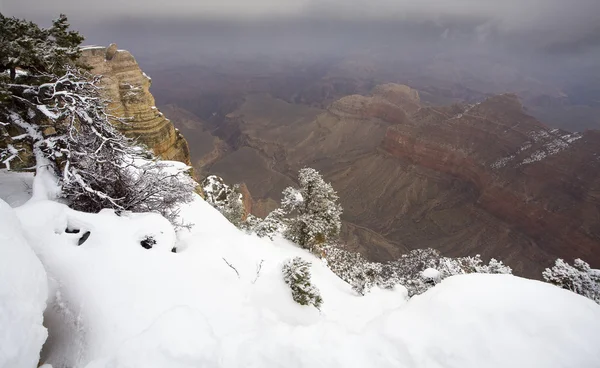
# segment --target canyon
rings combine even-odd
[[[485,260],[494,257],[506,262],[520,275],[539,278],[541,271],[559,257],[569,260],[580,256],[594,266],[600,265],[600,209],[600,132],[571,133],[546,126],[528,114],[517,97],[511,94],[492,96],[478,103],[435,106],[421,101],[419,92],[405,85],[385,84],[376,86],[368,94],[345,96],[324,107],[290,103],[266,93],[248,94],[230,113],[205,119],[172,104],[163,108],[192,143],[192,160],[198,172],[221,175],[228,183],[244,182],[253,198],[252,213],[263,217],[278,205],[282,190],[293,183],[298,169],[307,165],[319,170],[338,192],[344,210],[343,243],[347,248],[359,251],[369,259],[381,261],[394,259],[411,249],[432,247],[449,256],[481,255]],[[201,137],[203,144],[200,154],[195,154],[195,137]]]
[[[342,245],[375,261],[394,260],[412,249],[433,248],[452,258],[480,254],[484,259],[499,258],[514,269],[515,274],[536,278],[557,258],[581,258],[600,268],[600,131],[592,130],[576,133],[549,127],[531,115],[520,96],[508,93],[494,95],[456,86],[436,89],[416,80],[416,87],[395,83],[375,83],[370,70],[341,62],[335,70],[309,67],[293,78],[285,69],[276,77],[258,74],[249,80],[242,70],[237,76],[194,68],[157,74],[158,86],[153,89],[160,106],[150,92],[151,80],[143,71],[132,54],[113,45],[106,47],[97,46],[84,48],[81,59],[93,73],[103,75],[101,81],[115,125],[128,136],[147,147],[162,159],[181,161],[194,167],[197,179],[216,173],[229,184],[240,183],[246,211],[262,218],[279,205],[282,190],[295,184],[297,170],[308,165],[320,171],[338,192],[343,209]],[[23,169],[33,165],[31,155],[22,161]]]

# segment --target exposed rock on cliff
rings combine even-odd
[[[83,49],[81,61],[91,67],[91,73],[103,75],[102,82],[106,92],[106,98],[111,101],[110,110],[116,116],[127,119],[127,124],[116,123],[123,133],[152,149],[155,154],[166,160],[175,160],[190,164],[189,148],[185,139],[167,118],[156,108],[154,98],[149,91],[151,79],[143,73],[132,54],[124,50],[118,50],[115,44],[108,47],[88,47]]]

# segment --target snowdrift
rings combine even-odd
[[[36,367],[39,360],[41,347],[47,336],[46,328],[42,327],[43,313],[46,307],[47,289],[47,279],[43,266],[23,236],[20,224],[12,209],[7,203],[0,199],[0,367]]]
[[[400,287],[392,291],[375,289],[364,297],[359,297],[317,258],[283,239],[266,240],[241,233],[200,197],[182,209],[183,220],[196,224],[192,230],[175,233],[167,221],[155,214],[126,214],[119,216],[111,210],[92,215],[74,211],[61,204],[46,200],[31,201],[15,209],[29,243],[45,267],[51,284],[44,322],[50,332],[40,361],[59,367],[116,368],[137,367],[435,367],[599,367],[600,360],[600,307],[588,299],[545,283],[504,275],[475,274],[451,277],[424,294],[407,300],[406,288]],[[288,286],[284,283],[281,268],[286,261],[298,255],[311,263],[312,281],[319,289],[324,302],[320,310],[294,303]],[[22,296],[33,303],[45,298],[45,288]],[[151,249],[145,249],[140,243],[147,235],[157,240]],[[38,338],[39,323],[20,335]],[[16,263],[17,257],[11,253],[2,257]],[[39,269],[39,261],[21,267]],[[11,211],[3,211],[0,220],[3,224]],[[87,232],[90,236],[79,246],[82,235]]]

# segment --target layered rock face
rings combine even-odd
[[[162,159],[179,161],[190,164],[190,158],[188,145],[185,139],[167,118],[156,108],[154,98],[150,92],[151,79],[143,73],[132,54],[124,50],[119,50],[114,44],[108,47],[89,47],[83,49],[81,61],[91,67],[91,73],[104,76],[100,81],[105,89],[105,97],[110,100],[109,108],[111,113],[117,117],[125,119],[126,123],[115,122],[118,128],[127,136],[135,139],[149,148]]]
[[[449,175],[473,186],[475,205],[530,239],[530,244],[507,244],[506,250],[498,249],[497,254],[511,257],[510,252],[525,254],[536,264],[548,257],[572,259],[580,256],[596,266],[600,264],[600,132],[572,133],[546,127],[525,113],[517,98],[511,94],[494,97],[454,115],[432,108],[424,108],[414,115],[411,123],[390,127],[381,146],[385,152],[416,165]]]

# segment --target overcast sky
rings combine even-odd
[[[76,0],[0,0],[0,11],[6,15],[28,16],[37,18],[55,16],[57,12],[63,12],[72,17],[89,20],[109,17],[132,16],[183,16],[188,17],[209,16],[245,17],[290,15],[291,16],[325,16],[364,19],[381,17],[404,19],[408,17],[414,17],[433,20],[445,16],[473,17],[482,18],[496,22],[505,29],[534,27],[555,25],[562,26],[598,25],[600,17],[600,0],[209,0]]]
[[[429,21],[444,27],[467,25],[484,38],[490,32],[510,34],[526,34],[533,33],[544,34],[550,41],[546,44],[558,44],[558,50],[578,49],[600,45],[600,0],[210,0],[8,0],[0,0],[0,11],[5,15],[28,18],[43,24],[61,12],[67,14],[75,27],[84,25],[104,23],[108,20],[116,22],[129,18],[152,18],[169,21],[175,18],[200,19],[204,18],[257,19],[283,20],[291,17],[374,22],[386,21],[413,22]]]

